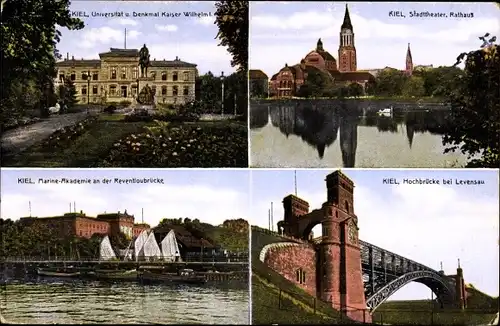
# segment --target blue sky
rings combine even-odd
[[[346,175],[355,182],[354,212],[358,217],[359,237],[363,240],[426,265],[438,271],[441,260],[446,274],[456,274],[457,259],[460,258],[466,283],[472,283],[480,290],[491,295],[498,296],[499,280],[499,184],[497,171],[481,170],[342,170]],[[283,219],[282,199],[289,194],[294,193],[294,170],[252,170],[251,175],[252,192],[251,207],[251,223],[268,228],[268,210],[273,201],[274,224]],[[325,177],[333,170],[297,170],[297,190],[298,196],[308,201],[311,209],[320,208],[321,204],[326,201],[326,190]],[[384,178],[397,178],[401,183],[403,178],[465,179],[484,180],[486,184],[481,186],[407,185],[389,185],[381,183]],[[411,283],[394,294],[391,299],[413,299],[430,298],[430,289],[418,283]],[[316,237],[321,235],[321,226],[313,228]]]
[[[51,170],[47,169],[37,170],[17,170],[1,169],[1,200],[2,204],[1,217],[15,219],[24,216],[29,216],[29,202],[31,202],[32,216],[53,216],[68,212],[70,203],[76,202],[76,211],[83,210],[87,215],[94,216],[99,213],[125,211],[136,216],[136,222],[141,222],[141,209],[144,208],[144,221],[154,227],[161,219],[167,217],[172,218],[187,217],[218,225],[227,219],[238,218],[248,219],[248,200],[249,178],[248,172],[244,170],[118,170]],[[164,184],[143,185],[131,184],[96,184],[90,185],[18,184],[18,178],[31,178],[35,183],[40,178],[64,178],[112,179],[117,178],[164,178]]]
[[[85,23],[85,29],[72,31],[60,27],[62,33],[61,42],[56,46],[65,57],[67,53],[79,59],[99,59],[98,53],[109,51],[109,47],[124,48],[125,28],[127,29],[127,48],[141,48],[145,43],[150,50],[151,60],[173,60],[177,57],[184,61],[197,64],[201,75],[211,70],[217,76],[222,70],[228,75],[236,70],[230,66],[231,57],[225,47],[218,46],[219,41],[215,39],[218,29],[213,15],[216,9],[213,1],[182,1],[177,2],[171,1],[72,1],[70,7],[71,11],[81,11],[87,13],[88,18],[81,18]],[[133,12],[158,12],[181,13],[181,17],[133,17]],[[92,17],[92,12],[102,13],[123,12],[123,17]],[[184,12],[209,13],[213,16],[197,18],[184,16]],[[129,13],[129,17],[124,16]]]
[[[355,44],[357,51],[358,70],[382,68],[388,66],[404,70],[407,47],[410,42],[414,65],[453,65],[459,53],[479,48],[482,43],[478,38],[488,32],[500,38],[500,9],[493,3],[439,3],[427,2],[423,3],[411,2],[389,3],[348,2],[349,9],[355,35]],[[299,63],[304,56],[315,48],[318,38],[322,38],[324,48],[338,60],[339,34],[344,15],[346,2],[250,2],[250,69],[261,69],[270,77],[277,72],[287,63],[291,65]],[[420,12],[427,11],[437,13],[464,12],[474,14],[474,18],[409,18],[409,12]],[[391,11],[402,11],[407,18],[389,17]]]

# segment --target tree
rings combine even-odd
[[[334,86],[333,83],[327,74],[321,71],[314,68],[309,68],[308,70],[306,79],[304,84],[306,88],[302,91],[299,88],[299,92],[304,92],[307,89],[307,94],[311,97],[322,97],[329,94],[328,93],[332,88]]]
[[[384,96],[398,96],[402,95],[402,90],[405,83],[408,77],[401,71],[394,69],[385,69],[378,74],[376,80],[376,94]]]
[[[215,77],[210,71],[207,74],[200,76],[200,94],[199,98],[202,103],[207,107],[214,109],[220,106],[221,92],[221,80],[219,77]]]
[[[467,167],[481,167],[498,168],[500,161],[499,154],[500,148],[500,47],[495,42],[497,37],[492,37],[488,40],[489,32],[479,39],[483,41],[482,49],[460,54],[455,65],[460,63],[466,57],[464,73],[458,81],[458,88],[450,93],[451,112],[449,119],[450,125],[443,138],[443,144],[447,147],[444,153],[458,150],[467,155],[469,160]]]
[[[60,98],[64,105],[65,105],[69,108],[72,107],[78,102],[77,97],[77,93],[76,88],[73,81],[71,79],[67,78],[64,81],[64,85],[60,85]]]
[[[406,80],[402,89],[402,95],[406,97],[421,97],[425,95],[424,80],[422,77],[414,76],[412,76]]]
[[[255,79],[257,80],[252,80],[250,83],[250,96],[258,98],[259,97],[264,97],[267,95],[265,90],[265,86],[266,80],[264,79]]]
[[[248,36],[249,24],[248,17],[249,11],[248,6],[248,1],[227,0],[225,1],[217,1],[215,5],[217,9],[215,13],[216,20],[215,21],[219,29],[219,31],[216,38],[220,40],[220,46],[226,46],[228,51],[233,57],[231,64],[233,67],[237,67],[238,71],[248,71]]]
[[[0,59],[2,68],[0,90],[3,95],[0,100],[2,116],[0,120],[3,122],[5,117],[22,108],[12,106],[12,100],[8,98],[13,95],[8,92],[14,83],[19,82],[24,83],[32,80],[38,86],[39,100],[36,106],[45,109],[54,102],[55,98],[53,80],[56,74],[55,63],[60,56],[56,48],[61,35],[56,26],[65,27],[70,30],[83,28],[83,22],[76,18],[71,18],[69,8],[70,0],[48,0],[44,1],[34,0],[7,0],[3,7],[2,15],[1,34],[2,46],[0,50]]]
[[[363,87],[358,83],[354,83],[356,82],[352,83],[347,86],[348,96],[357,97],[362,96],[364,92]]]

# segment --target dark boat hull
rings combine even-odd
[[[139,280],[144,283],[166,283],[181,284],[185,284],[202,285],[206,283],[206,277],[196,275],[192,276],[184,276],[168,274],[158,274],[147,272],[145,272],[139,275]]]

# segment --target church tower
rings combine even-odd
[[[410,47],[410,43],[408,43],[408,45],[406,57],[406,66],[405,73],[409,76],[411,76],[413,71],[413,64],[411,52]]]
[[[339,51],[338,55],[339,59],[339,70],[342,72],[351,72],[357,70],[356,53],[353,28],[350,18],[349,11],[346,3],[346,8],[343,22],[341,26],[339,47]]]

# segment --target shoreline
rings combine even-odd
[[[358,102],[393,102],[398,104],[413,105],[427,105],[448,106],[449,104],[445,102],[445,98],[412,98],[390,97],[364,97],[332,98],[321,97],[313,98],[309,98],[292,97],[288,98],[250,98],[250,102],[258,103],[267,102],[279,102],[302,101],[335,101]]]

